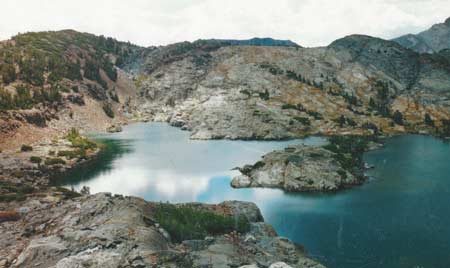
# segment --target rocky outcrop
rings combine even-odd
[[[336,154],[328,150],[320,147],[300,145],[289,147],[283,150],[271,152],[263,156],[262,160],[252,165],[247,165],[239,169],[242,174],[233,178],[231,185],[236,188],[255,187],[259,187],[280,188],[290,192],[335,191],[352,185],[356,185],[362,183],[363,179],[354,175],[343,167],[336,159]]]
[[[252,263],[260,267],[267,267],[282,262],[290,267],[313,268],[322,268],[323,266],[308,258],[299,247],[287,239],[278,237],[273,229],[263,222],[257,207],[249,203],[229,202],[216,205],[191,204],[197,209],[213,210],[217,213],[227,213],[231,216],[245,215],[251,222],[251,230],[245,234],[233,233],[208,237],[203,240],[188,240],[178,244],[172,243],[167,233],[155,220],[153,215],[156,204],[138,198],[98,194],[91,196],[86,196],[60,202],[53,191],[47,198],[34,199],[20,204],[15,204],[17,210],[22,216],[18,222],[5,222],[0,224],[2,235],[0,242],[0,267],[52,267],[56,268],[85,267],[181,267],[237,267]]]
[[[123,130],[121,126],[116,124],[114,124],[110,126],[106,129],[107,132],[112,133],[122,132],[122,130]]]

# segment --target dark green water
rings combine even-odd
[[[255,162],[264,153],[296,143],[323,144],[324,140],[320,138],[283,142],[201,141],[190,141],[188,133],[164,124],[137,124],[128,127],[121,133],[99,137],[109,145],[107,150],[96,162],[78,169],[60,180],[61,184],[73,186],[78,189],[85,185],[89,186],[93,192],[109,192],[140,196],[148,200],[179,202],[194,201],[216,203],[225,200],[245,200],[255,202],[261,209],[266,221],[272,224],[280,235],[285,236],[305,246],[313,257],[320,260],[329,267],[342,268],[450,268],[450,144],[434,138],[423,136],[405,136],[389,139],[383,149],[366,153],[365,160],[377,167],[367,173],[372,177],[366,185],[334,194],[286,194],[279,190],[267,189],[232,189],[229,185],[232,167]]]

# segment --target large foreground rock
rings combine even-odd
[[[245,216],[251,223],[250,231],[245,234],[232,233],[198,240],[188,240],[176,245],[170,241],[170,235],[155,220],[153,216],[156,204],[132,197],[112,196],[108,194],[95,194],[97,195],[79,197],[71,200],[60,201],[55,198],[40,198],[12,204],[21,215],[21,219],[14,222],[4,222],[0,224],[0,267],[67,268],[89,267],[93,268],[144,267],[235,267],[252,264],[256,267],[268,267],[281,261],[292,267],[324,267],[315,261],[308,258],[302,249],[288,239],[279,237],[270,225],[264,223],[259,209],[251,203],[232,201],[214,205],[195,203],[186,205],[201,209],[233,216]],[[0,209],[4,205],[0,203]]]
[[[280,188],[290,192],[319,191],[335,191],[341,188],[362,183],[361,179],[355,176],[347,170],[346,171],[335,158],[335,153],[321,147],[300,145],[298,146],[292,146],[282,150],[272,152],[265,155],[262,160],[252,165],[247,165],[239,169],[242,174],[233,178],[231,185],[236,188],[257,187]]]

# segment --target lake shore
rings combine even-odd
[[[269,266],[277,264],[283,267],[320,268],[325,267],[309,258],[303,248],[287,239],[279,237],[271,226],[264,223],[258,208],[254,204],[238,202],[225,205],[210,206],[198,204],[195,209],[225,210],[228,216],[242,214],[251,219],[251,229],[242,233],[228,232],[218,235],[212,235],[195,240],[185,240],[181,243],[171,240],[171,234],[153,220],[141,222],[138,218],[147,217],[151,203],[133,197],[113,196],[109,194],[82,195],[64,188],[50,186],[50,178],[56,174],[62,174],[94,159],[101,152],[101,146],[97,146],[80,155],[70,138],[65,137],[48,143],[36,143],[19,152],[1,152],[3,180],[0,207],[0,228],[4,235],[0,242],[0,267],[38,267],[77,265],[89,262],[92,267],[113,267],[119,263],[133,265],[152,265],[156,264],[171,265],[202,265],[206,262],[220,266],[226,258],[228,264],[238,267],[247,264],[255,264]],[[123,223],[110,224],[107,238],[102,233],[102,221],[115,221],[125,215],[131,217],[128,223],[132,229],[139,230],[136,235],[124,240],[119,234],[124,227]],[[149,245],[134,241],[141,235],[154,238],[157,243]],[[66,233],[67,229],[78,232],[78,241],[87,241],[74,243]],[[81,218],[82,220],[74,225],[69,218]],[[236,213],[236,206],[245,210]],[[126,248],[135,248],[132,252]],[[141,207],[136,211],[135,206]]]

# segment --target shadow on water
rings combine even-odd
[[[98,143],[102,144],[103,147],[101,151],[97,156],[67,172],[54,176],[51,180],[53,185],[58,186],[64,186],[80,184],[91,180],[101,174],[112,171],[114,168],[113,164],[115,160],[126,154],[132,153],[134,150],[130,140],[104,139],[95,139]]]

